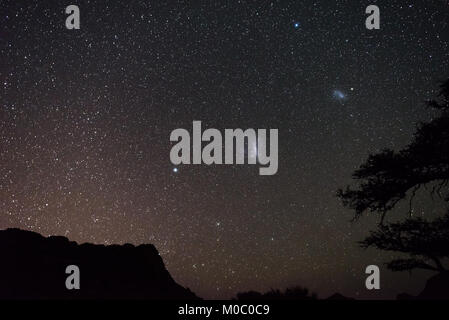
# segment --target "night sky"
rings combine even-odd
[[[388,147],[396,150],[411,141],[415,123],[433,117],[422,101],[436,96],[439,82],[449,76],[449,2],[445,0],[413,1],[173,1],[168,6],[160,1],[72,1],[2,0],[0,10],[0,229],[16,227],[50,235],[64,235],[77,242],[155,244],[174,279],[204,298],[229,298],[240,291],[304,285],[324,297],[335,292],[358,298],[392,298],[399,292],[417,293],[423,287],[428,274],[389,273],[382,264],[392,256],[372,249],[363,251],[357,245],[379,221],[377,217],[365,217],[351,224],[354,213],[344,207],[334,193],[351,181],[351,174],[370,154]],[[202,121],[203,128],[279,129],[279,169],[276,175],[260,176],[258,165],[173,165],[170,161],[170,133],[179,127],[191,131],[193,120]],[[365,289],[365,266],[375,263],[381,267],[381,290],[372,292]],[[372,3],[380,6],[381,30],[365,29],[365,8]],[[67,30],[65,8],[72,3],[80,6],[81,30]]]

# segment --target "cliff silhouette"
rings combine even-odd
[[[166,269],[162,259],[154,245],[146,244],[135,246],[130,244],[118,245],[97,245],[88,243],[78,244],[61,236],[54,236],[46,237],[34,232],[17,229],[0,230],[0,299],[165,299],[199,299],[194,293],[176,283]],[[65,272],[68,265],[77,265],[80,270],[80,289],[68,290],[65,285],[68,276]]]

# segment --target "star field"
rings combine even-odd
[[[0,2],[0,228],[18,227],[46,234],[64,235],[78,242],[155,244],[174,279],[204,298],[228,298],[243,290],[265,290],[294,285],[306,286],[322,297],[337,291],[353,297],[390,298],[401,291],[421,289],[424,277],[383,271],[384,289],[373,293],[364,289],[365,266],[385,263],[385,253],[361,250],[356,244],[379,222],[372,216],[351,224],[353,213],[343,207],[335,195],[336,190],[350,182],[352,172],[372,153],[387,147],[397,149],[410,142],[415,123],[433,116],[421,103],[437,94],[437,81],[447,77],[449,58],[449,2],[440,0],[415,3],[410,1],[232,1],[178,1],[168,5],[153,1],[75,1],[81,12],[81,30],[65,29],[65,1],[5,1]],[[191,129],[193,120],[200,120],[206,128],[279,128],[279,170],[275,176],[259,176],[257,166],[243,165],[173,165],[170,161],[170,132],[177,128]],[[365,29],[365,9],[370,3],[380,6],[381,30]]]

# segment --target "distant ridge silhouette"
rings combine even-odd
[[[199,299],[193,292],[177,284],[166,269],[162,259],[154,246],[150,244],[135,246],[130,244],[118,245],[96,245],[88,243],[78,244],[61,236],[44,237],[38,233],[16,229],[0,230],[0,299],[184,299]],[[67,265],[77,265],[80,269],[80,290],[68,290],[65,286],[65,281],[68,276],[65,272]]]
[[[236,300],[242,301],[261,300],[310,300],[317,300],[318,298],[315,293],[310,293],[308,289],[300,286],[288,287],[284,292],[278,289],[272,289],[269,291],[262,294],[262,293],[255,291],[239,292],[236,297]]]
[[[402,293],[397,296],[397,300],[449,300],[449,272],[444,272],[435,275],[429,279],[428,279],[424,288],[416,297],[406,293]]]
[[[356,299],[349,297],[347,297],[339,293],[334,293],[334,294],[325,299],[325,300],[342,301],[351,301]]]

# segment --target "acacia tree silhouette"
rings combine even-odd
[[[428,101],[426,105],[440,114],[429,122],[419,124],[411,143],[403,149],[397,152],[390,149],[386,149],[379,153],[370,155],[365,163],[353,173],[353,178],[356,182],[356,188],[349,186],[336,192],[345,206],[355,210],[354,220],[358,219],[364,212],[374,212],[380,214],[379,230],[370,233],[372,234],[359,244],[363,247],[375,247],[379,249],[406,253],[410,255],[411,259],[396,259],[386,265],[393,271],[411,270],[417,268],[427,269],[442,272],[447,272],[441,260],[449,257],[449,212],[443,217],[430,222],[420,218],[410,218],[403,222],[384,225],[385,215],[394,208],[399,201],[409,198],[409,212],[412,216],[412,201],[417,191],[424,187],[430,186],[430,195],[436,195],[449,202],[448,184],[449,180],[449,79],[441,83],[439,99]]]
[[[409,219],[400,223],[393,223],[389,225],[380,225],[378,231],[372,231],[370,236],[358,243],[365,248],[372,246],[382,250],[408,253],[413,258],[407,259],[396,259],[387,263],[387,267],[394,271],[410,271],[416,268],[431,270],[443,273],[449,271],[443,265],[441,260],[445,258],[449,258],[449,214],[430,222],[421,218]]]

